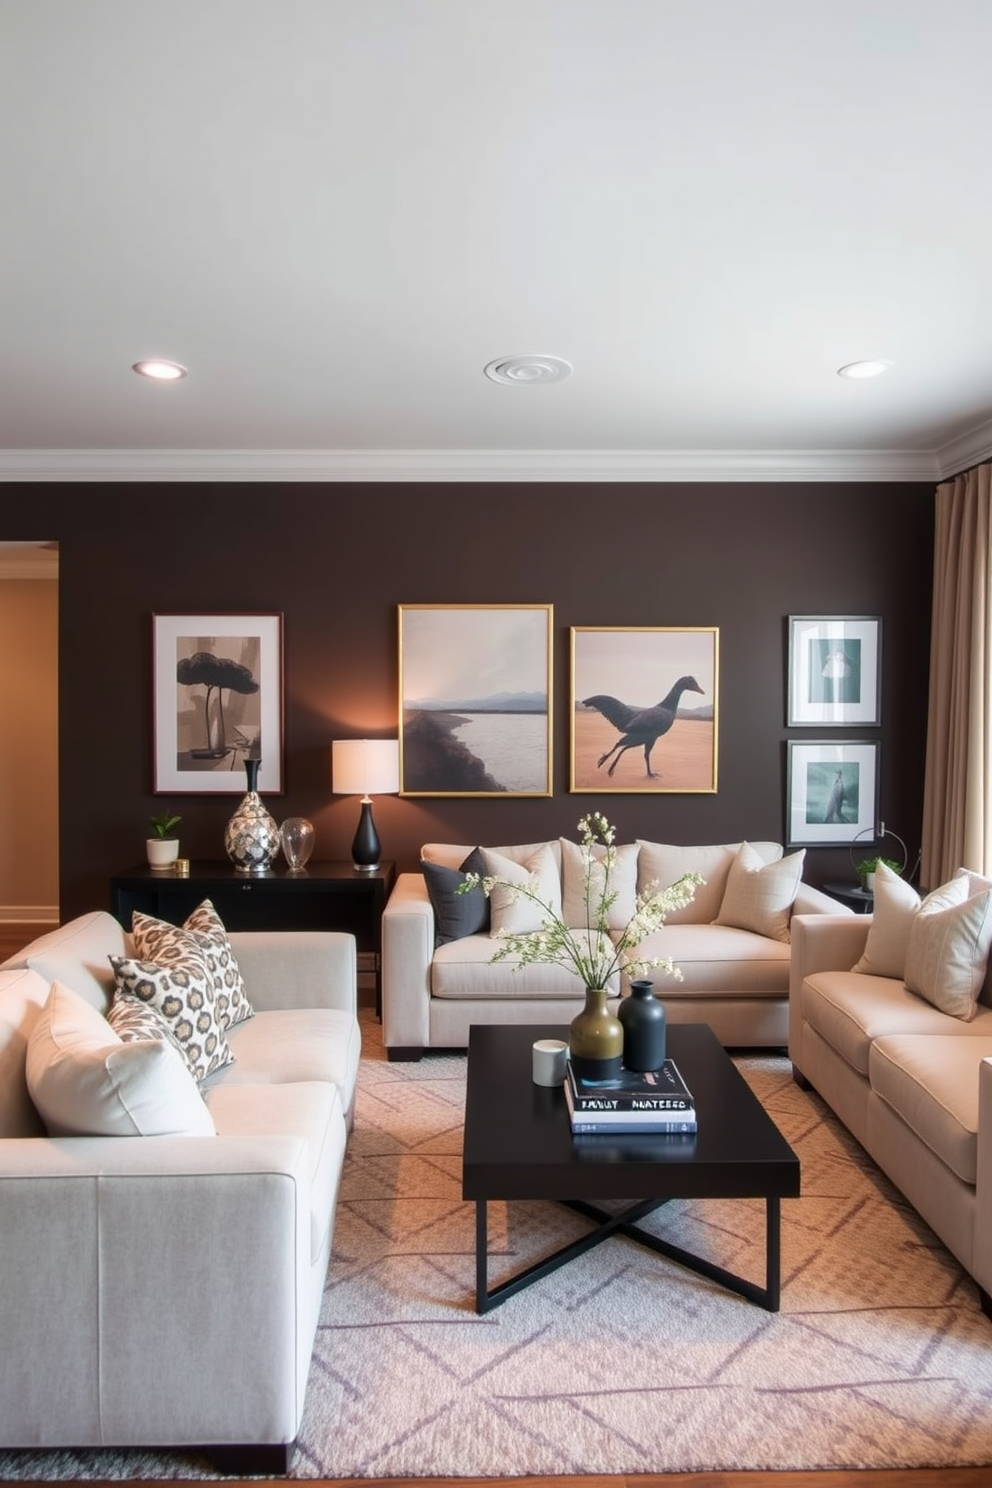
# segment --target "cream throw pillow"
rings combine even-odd
[[[747,930],[781,942],[789,942],[791,911],[801,877],[805,854],[805,848],[768,865],[745,840],[730,868],[721,908],[715,923]]]
[[[985,977],[992,940],[992,893],[986,891],[967,897],[968,879],[964,877],[951,882],[964,885],[963,902],[948,905],[939,890],[924,900],[912,922],[906,954],[905,983],[908,990],[921,996],[944,1013],[964,1021],[971,1021],[975,1015],[977,999]]]
[[[883,863],[876,869],[872,919],[868,930],[864,952],[852,971],[877,976],[903,979],[911,927],[920,907],[920,896],[909,883]]]
[[[527,934],[539,931],[549,912],[560,918],[562,910],[560,873],[550,844],[543,844],[523,863],[518,863],[491,849],[481,848],[487,877],[498,877],[511,887],[496,884],[490,895],[491,921],[490,934]],[[515,892],[515,887],[526,885],[543,903],[538,903],[526,895]]]
[[[168,1040],[122,1041],[95,1007],[56,980],[29,1036],[26,1061],[28,1091],[50,1135],[137,1136],[214,1135],[216,1127],[180,1052]]]
[[[585,884],[586,864],[583,849],[575,842],[562,838],[559,843],[562,859],[562,917],[569,928],[595,928],[606,875],[602,860],[607,850],[603,844],[592,844],[592,862],[589,877],[589,900],[587,905]],[[614,866],[610,876],[610,892],[617,896],[607,913],[607,929],[623,930],[636,912],[638,848],[635,844],[616,845]]]

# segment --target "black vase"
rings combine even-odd
[[[666,1057],[666,1016],[664,1006],[655,995],[652,982],[648,980],[633,980],[630,984],[630,996],[621,1000],[617,1014],[624,1028],[623,1064],[627,1069],[637,1072],[655,1071],[661,1067]]]

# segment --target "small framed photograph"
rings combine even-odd
[[[155,794],[208,793],[243,794],[246,788],[245,758],[259,758],[258,791],[280,795],[283,791],[283,651],[281,614],[242,615],[226,614],[174,615],[153,615],[153,790]]]
[[[852,742],[830,741],[810,742],[788,741],[786,838],[790,846],[848,844],[869,831],[874,835],[878,806],[878,743],[865,741]]]
[[[658,628],[571,628],[571,792],[715,793],[717,789],[718,630],[712,627]]]
[[[552,604],[441,605],[405,604],[399,606],[400,762],[400,794],[406,796],[550,796],[552,792],[552,716],[549,704],[552,681]]]
[[[881,623],[880,617],[854,616],[789,616],[788,702],[787,726],[878,726],[880,722],[880,669]]]

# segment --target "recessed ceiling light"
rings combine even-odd
[[[837,375],[847,379],[859,379],[875,377],[882,374],[891,368],[893,364],[890,360],[870,359],[844,365],[837,370]]]
[[[515,355],[498,358],[485,366],[484,373],[490,379],[501,384],[545,384],[562,380],[570,375],[572,367],[568,361],[554,356],[534,355]]]
[[[187,374],[187,368],[176,362],[160,359],[147,359],[136,362],[131,368],[138,374],[149,379],[166,381],[184,379]]]

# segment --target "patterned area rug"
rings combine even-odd
[[[386,1062],[375,1019],[366,1013],[357,1117],[339,1203],[335,1242],[293,1478],[661,1473],[676,1471],[964,1466],[992,1464],[992,1324],[980,1312],[974,1285],[815,1097],[798,1090],[782,1057],[745,1056],[739,1066],[802,1160],[803,1197],[783,1202],[783,1310],[774,1316],[622,1238],[612,1239],[479,1318],[474,1312],[474,1208],[459,1197],[465,1059],[436,1053],[414,1066]],[[764,1211],[761,1202],[673,1202],[649,1221],[660,1234],[740,1274],[763,1277]],[[210,1464],[192,1454],[103,1452],[0,1454],[0,1479],[211,1477]],[[582,1218],[548,1202],[490,1206],[490,1285],[584,1231]]]

